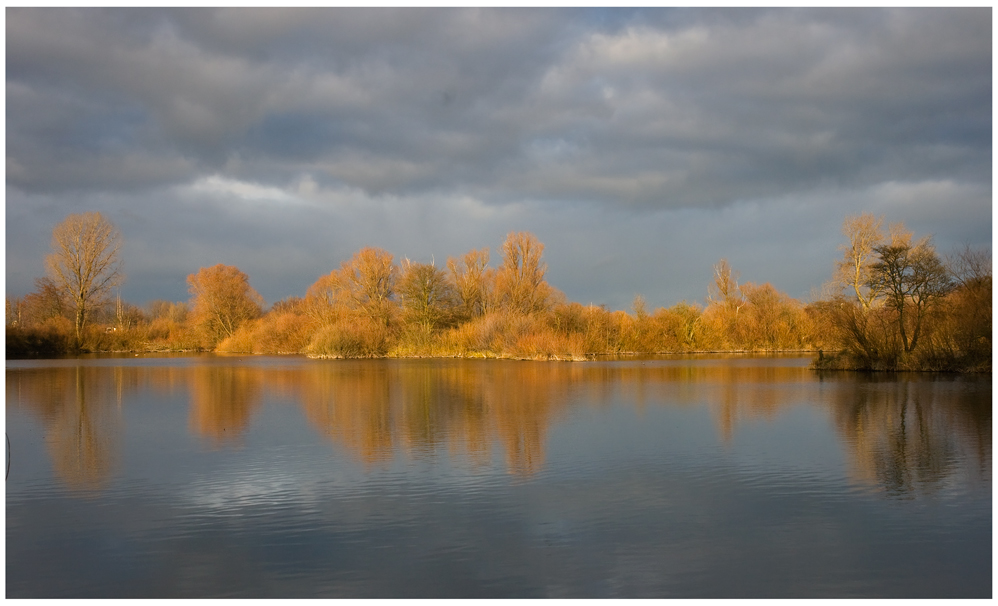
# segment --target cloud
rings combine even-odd
[[[774,11],[744,14],[741,20],[717,23],[708,18],[666,28],[647,22],[607,31],[558,26],[548,11],[322,11],[317,13],[233,11],[159,12],[127,12],[129,20],[145,23],[119,34],[123,19],[118,11],[13,11],[8,26],[8,80],[24,95],[55,86],[66,98],[57,104],[64,114],[79,115],[70,105],[115,99],[119,144],[160,150],[176,163],[176,156],[198,158],[200,171],[215,171],[236,156],[249,165],[307,161],[331,178],[376,194],[468,187],[491,191],[504,199],[526,196],[679,206],[722,203],[833,179],[866,184],[902,170],[923,175],[948,154],[962,163],[989,143],[974,128],[990,123],[982,102],[990,93],[988,32],[974,11],[826,12]],[[15,126],[13,158],[22,167],[21,126]],[[101,147],[106,128],[80,144]],[[43,189],[46,183],[16,178],[15,185]],[[26,126],[36,144],[46,140]],[[560,154],[537,154],[542,147]]]
[[[871,209],[945,242],[990,243],[991,160],[991,25],[989,9],[686,10],[38,9],[7,10],[7,157],[8,287],[30,285],[52,226],[68,213],[101,208],[112,214],[136,249],[128,279],[137,291],[178,299],[143,270],[174,285],[204,262],[239,264],[269,300],[293,294],[364,245],[378,245],[399,255],[441,258],[486,245],[496,249],[507,231],[533,230],[546,244],[554,284],[574,296],[626,307],[635,291],[664,304],[698,296],[711,264],[728,255],[747,280],[768,281],[798,297],[823,280],[844,215]],[[605,254],[577,245],[599,243]]]
[[[193,196],[206,195],[227,198],[235,198],[246,201],[294,202],[295,198],[279,188],[264,186],[255,183],[229,179],[216,175],[199,179],[184,189],[180,195],[188,194]]]

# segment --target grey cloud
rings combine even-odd
[[[833,179],[868,184],[878,179],[906,177],[964,163],[988,145],[990,78],[990,32],[975,11],[790,11],[736,12],[720,23],[711,13],[691,13],[678,25],[660,28],[645,24],[602,30],[560,24],[567,15],[551,11],[324,10],[320,11],[12,11],[8,23],[8,83],[54,90],[61,113],[103,124],[117,118],[120,146],[153,149],[169,164],[194,156],[210,172],[222,169],[236,156],[250,165],[308,161],[337,180],[376,193],[479,188],[507,200],[520,196],[599,199],[675,206],[724,203]],[[31,125],[30,109],[25,127],[15,126],[9,156],[20,167],[40,160],[20,139],[56,146]],[[547,159],[530,153],[550,141],[572,152]],[[12,184],[39,190],[47,185],[14,172]],[[58,163],[68,181],[86,171]],[[101,115],[91,115],[106,98],[115,104]],[[353,170],[357,157],[368,163],[366,172]],[[121,34],[122,22],[145,23]],[[103,150],[97,136],[88,145]]]
[[[620,36],[592,35],[550,73],[546,95],[571,107],[570,99],[587,97],[594,82],[602,82],[610,117],[599,118],[594,111],[576,121],[578,129],[589,135],[580,153],[595,165],[575,161],[570,166],[585,178],[627,178],[650,160],[663,174],[677,177],[643,188],[645,199],[676,198],[673,204],[723,203],[799,188],[809,188],[828,180],[865,186],[882,180],[939,176],[962,164],[980,176],[990,161],[990,142],[981,136],[990,131],[989,35],[970,23],[975,14],[914,12],[920,19],[904,19],[869,32],[852,32],[838,22],[802,21],[800,12],[771,12],[746,27],[690,28],[673,32],[637,27]],[[923,31],[941,20],[949,44],[929,54],[921,48]],[[977,33],[963,39],[955,30]]]
[[[552,282],[571,296],[625,308],[636,291],[661,304],[699,297],[714,261],[723,256],[741,258],[745,279],[768,281],[798,297],[825,278],[843,215],[870,209],[950,241],[990,242],[991,154],[991,22],[989,9],[805,10],[710,10],[14,9],[7,10],[7,152],[8,288],[14,275],[19,290],[38,266],[15,245],[43,256],[50,228],[68,212],[107,210],[133,241],[131,281],[144,279],[150,293],[159,277],[182,290],[154,296],[183,299],[183,277],[204,263],[231,262],[244,269],[268,300],[294,294],[363,245],[379,245],[397,254],[443,257],[487,245],[496,248],[506,231],[531,229],[548,245]],[[253,184],[299,196],[299,185],[309,182],[308,207],[291,209],[247,203],[228,193],[191,190],[208,177]],[[746,235],[752,228],[776,245],[808,250],[810,278]],[[272,261],[267,256],[294,258],[294,273]],[[757,276],[767,263],[786,268],[781,274]],[[578,249],[579,243],[603,242],[606,251]]]

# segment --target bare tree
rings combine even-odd
[[[974,248],[966,244],[962,249],[948,259],[950,270],[954,278],[961,286],[969,288],[986,284],[989,289],[992,277],[992,258],[991,251],[986,248]]]
[[[737,311],[743,303],[738,283],[739,272],[733,270],[727,260],[723,258],[713,266],[714,276],[714,283],[708,287],[708,301],[718,303],[728,307],[733,307]]]
[[[75,327],[77,343],[81,341],[84,327],[91,310],[105,302],[112,289],[122,281],[120,251],[122,240],[117,227],[98,212],[70,215],[52,231],[52,253],[46,258],[49,276],[75,309]]]
[[[876,217],[869,212],[858,215],[846,217],[842,227],[843,234],[849,239],[848,243],[839,248],[844,252],[843,258],[838,264],[838,282],[844,287],[853,289],[857,299],[864,309],[869,309],[880,292],[867,284],[870,278],[870,267],[876,259],[874,248],[883,244],[884,237],[882,231],[883,217]]]
[[[340,268],[322,276],[308,288],[303,307],[304,312],[322,325],[334,324],[347,313],[357,312],[384,326],[388,326],[392,320],[396,306],[396,286],[399,276],[399,269],[394,263],[394,256],[379,248],[365,247],[341,264]]]
[[[21,316],[23,308],[23,299],[6,297],[6,314],[5,327],[21,327]]]
[[[544,245],[538,241],[534,235],[528,232],[513,232],[508,235],[502,246],[503,261],[496,275],[496,285],[497,297],[507,311],[523,315],[545,310],[549,307],[552,291],[544,279],[547,265],[541,262]]]
[[[484,248],[480,250],[471,250],[459,261],[453,258],[449,258],[447,263],[450,279],[456,291],[462,313],[465,319],[469,319],[479,317],[490,311],[494,278],[493,271],[488,267],[489,257],[489,248]]]
[[[322,276],[308,289],[305,299],[305,313],[321,325],[333,324],[339,317],[342,311],[348,308],[348,294],[342,270],[334,270],[328,274]]]
[[[968,245],[949,260],[950,269],[955,281],[955,291],[952,296],[950,311],[952,321],[954,338],[964,355],[984,361],[991,359],[992,345],[992,256],[989,248],[972,248]]]
[[[454,289],[447,280],[445,272],[431,264],[413,263],[407,259],[403,261],[397,288],[397,292],[406,321],[421,325],[427,330],[433,329],[444,323],[451,314],[455,303]]]
[[[929,308],[947,294],[952,289],[952,282],[948,271],[939,258],[930,242],[930,238],[926,237],[913,246],[909,244],[888,244],[874,247],[879,260],[871,266],[871,274],[867,284],[871,289],[884,292],[887,306],[896,312],[897,325],[904,351],[909,354],[917,345],[924,318]]]

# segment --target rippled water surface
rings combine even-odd
[[[638,359],[575,363],[451,360],[318,361],[299,358],[201,356],[6,361],[6,420],[11,463],[6,484],[6,597],[991,597],[992,580],[991,377],[816,374],[799,358],[710,357]]]

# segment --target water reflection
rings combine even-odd
[[[530,475],[543,464],[543,440],[555,412],[568,406],[566,381],[559,379],[559,373],[509,365],[429,363],[398,364],[389,362],[344,363],[333,366],[310,366],[299,371],[278,373],[268,378],[268,385],[279,385],[284,393],[292,392],[311,424],[331,440],[344,447],[368,465],[386,461],[399,454],[414,458],[445,451],[466,456],[474,463],[488,464],[493,443],[502,444],[509,470]]]
[[[44,427],[46,447],[52,459],[55,474],[72,490],[91,491],[105,487],[117,465],[122,425],[120,412],[123,394],[135,388],[131,374],[122,368],[109,369],[103,368],[75,367],[6,373],[6,390],[8,406],[22,406],[37,416]]]
[[[852,462],[851,468],[859,481],[883,486],[890,495],[909,496],[919,491],[930,493],[942,487],[947,479],[959,473],[973,474],[980,478],[990,478],[991,444],[991,417],[990,388],[986,394],[956,377],[884,377],[872,376],[863,381],[841,381],[833,392],[832,405],[836,427],[845,439]]]
[[[792,407],[826,407],[849,455],[854,480],[900,495],[933,490],[964,473],[990,479],[991,441],[990,382],[936,377],[932,379],[838,375],[821,379],[801,365],[742,359],[564,363],[446,360],[414,361],[306,361],[243,364],[224,362],[170,366],[83,365],[70,367],[7,369],[7,405],[27,409],[42,422],[56,475],[70,488],[95,490],[107,485],[119,456],[123,403],[142,396],[147,390],[188,400],[189,430],[215,447],[238,446],[266,401],[291,400],[314,429],[367,466],[381,465],[399,456],[415,459],[444,453],[475,465],[489,465],[494,452],[500,450],[509,473],[530,476],[544,467],[546,442],[553,427],[576,407],[634,406],[709,407],[721,441],[730,441],[742,420],[775,418]]]
[[[216,445],[220,445],[238,441],[244,431],[249,427],[251,416],[261,403],[261,384],[264,376],[257,369],[235,366],[211,366],[195,366],[189,373],[190,407],[190,427],[195,433],[207,437]]]

